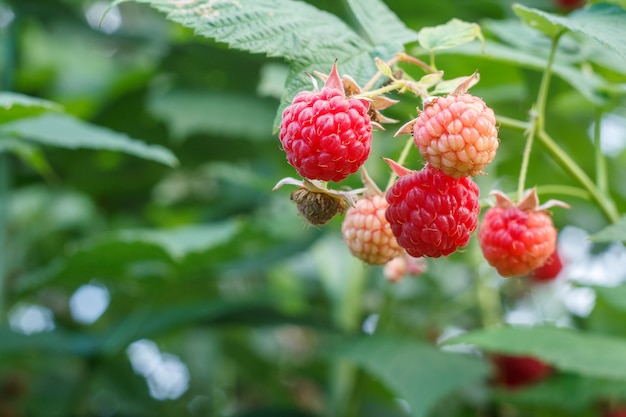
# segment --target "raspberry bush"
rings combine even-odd
[[[299,0],[71,0],[9,0],[0,4],[0,367],[0,416],[220,415],[245,416],[526,416],[585,417],[621,414],[626,403],[626,331],[626,247],[626,132],[626,5],[623,0],[529,2],[362,0],[329,1]]]

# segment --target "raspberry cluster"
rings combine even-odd
[[[367,264],[384,265],[387,278],[394,282],[407,273],[421,273],[424,269],[423,257],[435,258],[449,255],[468,244],[472,235],[479,226],[480,207],[479,188],[473,179],[494,159],[499,143],[495,114],[482,99],[467,92],[478,77],[477,73],[468,77],[446,96],[431,97],[420,87],[412,90],[423,98],[423,109],[417,109],[418,116],[401,127],[395,135],[410,134],[413,143],[425,162],[424,167],[416,171],[410,170],[388,158],[384,158],[397,178],[384,193],[369,178],[363,167],[371,152],[372,129],[392,120],[381,115],[379,111],[397,103],[383,96],[391,87],[364,92],[347,74],[340,78],[336,63],[328,75],[316,73],[325,83],[320,90],[298,92],[282,114],[279,137],[289,163],[303,177],[302,181],[289,178],[280,181],[276,188],[288,183],[299,187],[290,195],[302,216],[311,224],[317,226],[325,224],[338,214],[345,214],[342,226],[343,239],[352,254]],[[539,206],[534,192],[516,205],[501,194],[496,193],[497,205],[486,212],[478,233],[478,239],[485,258],[504,277],[530,274],[536,270],[540,277],[544,272],[539,269],[555,251],[556,232],[545,206]],[[327,181],[340,182],[361,169],[364,188],[347,192],[328,189]],[[385,74],[398,91],[403,92],[418,84],[399,80],[387,65],[377,61],[381,74]],[[374,85],[376,77],[367,85]]]

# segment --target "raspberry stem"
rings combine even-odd
[[[594,141],[595,153],[596,182],[599,189],[606,194],[608,193],[608,186],[606,162],[601,146],[601,131],[602,111],[598,110],[596,113],[593,136]]]
[[[397,161],[396,161],[399,165],[403,165],[406,160],[411,149],[413,144],[413,136],[411,135],[405,144],[403,148]],[[392,171],[391,175],[385,188],[385,192],[393,185],[397,177],[396,173]]]
[[[538,140],[552,158],[563,170],[574,178],[589,194],[590,199],[596,202],[596,203],[610,222],[615,223],[619,221],[620,216],[615,207],[614,203],[607,194],[603,193],[582,169],[551,137],[546,131],[540,130],[536,135]],[[523,121],[503,116],[497,116],[497,119],[501,126],[507,127],[522,132],[528,129],[530,125],[528,122]],[[575,196],[581,196],[577,192]]]
[[[544,126],[545,113],[545,109],[549,88],[554,60],[556,53],[558,44],[561,34],[558,34],[553,38],[548,59],[542,77],[536,102],[530,113],[530,118],[529,129],[525,132],[526,144],[524,150],[518,183],[518,190],[517,188],[518,199],[521,200],[525,189],[525,185],[532,148],[536,132],[543,130]]]

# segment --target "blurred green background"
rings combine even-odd
[[[436,349],[437,339],[482,326],[481,284],[495,288],[503,321],[514,323],[557,323],[625,339],[626,302],[614,294],[624,294],[626,255],[622,244],[591,244],[585,239],[609,223],[576,182],[538,146],[532,154],[527,186],[539,185],[541,200],[556,197],[567,201],[573,209],[554,211],[556,227],[569,231],[560,242],[569,264],[559,282],[538,288],[521,279],[503,281],[482,261],[475,239],[465,251],[430,262],[427,273],[393,285],[385,280],[381,267],[370,267],[351,257],[340,238],[341,216],[322,228],[307,226],[290,201],[288,188],[270,191],[279,178],[294,176],[272,128],[289,68],[281,59],[234,50],[171,22],[146,5],[127,3],[112,8],[99,24],[109,2],[87,0],[17,0],[0,3],[0,89],[48,100],[61,106],[17,106],[0,112],[0,221],[6,230],[1,244],[3,281],[0,296],[0,416],[408,416],[595,416],[606,406],[626,400],[626,375],[620,382],[562,371],[543,389],[513,394],[497,390],[488,383],[493,367],[479,355],[461,355]],[[589,136],[600,107],[604,108],[605,150],[610,193],[620,213],[626,212],[626,144],[625,64],[608,51],[567,35],[561,43],[557,63],[577,71],[557,73],[550,88],[546,129],[590,176],[594,171],[594,148]],[[480,71],[481,82],[471,90],[502,115],[526,121],[541,78],[541,69],[520,55],[480,55],[478,42],[437,55],[437,65],[448,79]],[[385,0],[385,4],[412,30],[442,24],[453,18],[480,23],[487,40],[544,59],[549,49],[548,39],[523,27],[507,0],[448,0],[430,1]],[[60,112],[143,142],[170,150],[179,162],[170,164],[129,152],[36,144],[21,148],[2,125]],[[511,193],[516,189],[524,142],[521,133],[502,126],[500,150],[487,175],[477,179],[483,198],[495,187]],[[381,156],[396,158],[405,144],[392,127],[376,134],[367,169],[382,188],[390,173]],[[402,102],[384,113],[403,122],[416,116],[417,98],[402,97]],[[310,0],[311,4],[355,25],[346,2]],[[540,0],[519,3],[561,15],[568,11],[554,1]],[[414,151],[406,165],[418,169],[423,163]],[[583,76],[592,72],[604,80],[595,84]],[[620,285],[616,293],[592,287]],[[357,175],[342,185],[360,187]]]

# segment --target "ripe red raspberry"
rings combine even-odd
[[[394,161],[386,160],[400,177],[392,187],[387,191],[386,196],[389,206],[386,212],[386,217],[399,244],[413,257],[427,256],[432,257],[448,256],[458,248],[468,244],[471,233],[476,229],[480,210],[478,185],[469,177],[452,178],[429,164],[419,171],[411,171],[398,165]]]
[[[496,206],[486,211],[478,233],[479,243],[485,258],[491,266],[495,267],[501,276],[508,277],[528,274],[532,270],[541,266],[555,250],[557,232],[547,211],[548,207],[556,205],[567,206],[563,203],[552,200],[539,207],[536,190],[532,189],[518,205],[514,205],[503,193],[497,192],[492,193],[496,196]]]
[[[415,121],[413,128],[414,142],[427,162],[440,169],[446,174],[456,178],[464,176],[480,174],[483,167],[492,161],[499,145],[499,141],[494,112],[479,98],[467,93],[457,95],[453,93],[445,97],[434,98],[431,102],[425,104],[423,110]]]
[[[369,156],[372,136],[372,124],[368,114],[369,104],[367,100],[346,96],[335,64],[321,91],[302,91],[295,96],[291,104],[283,112],[279,135],[282,146],[286,153],[288,161],[304,179],[339,182],[358,170]]]
[[[518,388],[538,382],[546,378],[553,372],[553,368],[547,364],[531,356],[516,356],[499,354],[490,356],[491,361],[495,366],[495,375],[494,382],[498,385],[508,388]]]
[[[382,194],[366,195],[356,201],[356,205],[348,209],[342,224],[342,230],[343,238],[351,253],[356,257],[369,264],[376,265],[382,265],[405,252],[398,244],[385,217],[385,211],[389,205]]]
[[[558,275],[562,269],[563,266],[558,250],[555,250],[542,265],[537,268],[533,269],[530,273],[531,278],[535,281],[540,282],[546,282],[554,280]]]

